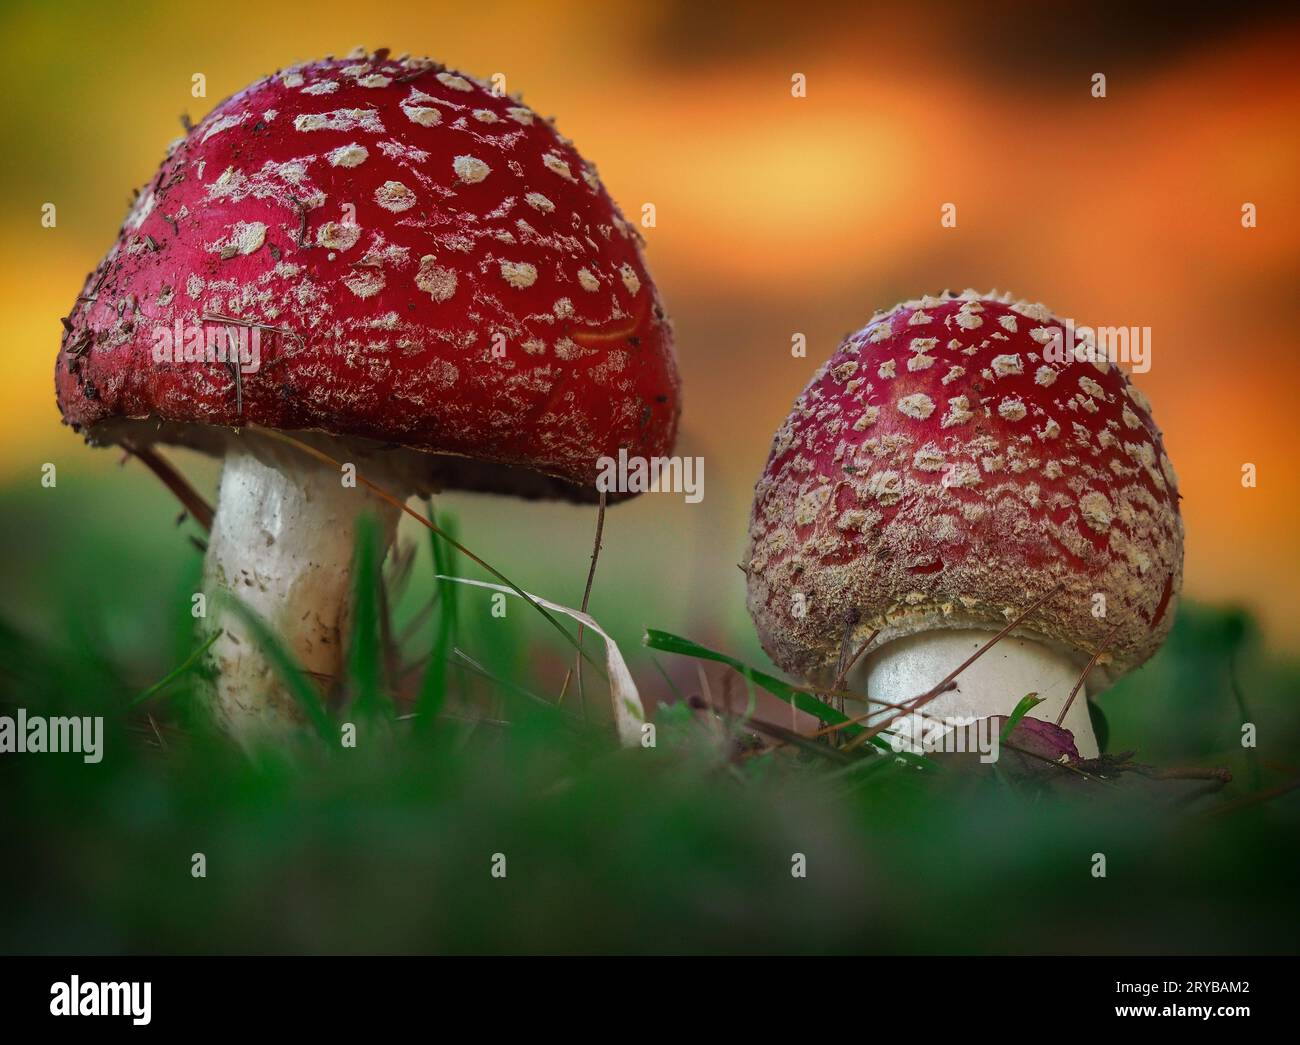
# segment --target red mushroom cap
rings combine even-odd
[[[363,438],[456,457],[427,457],[426,472],[439,483],[514,492],[590,497],[600,456],[670,454],[681,406],[670,326],[640,253],[639,234],[622,217],[592,168],[545,118],[477,80],[423,59],[391,59],[382,51],[300,65],[259,81],[219,105],[172,148],[151,184],[139,194],[114,246],[88,281],[67,322],[56,373],[57,398],[65,420],[97,442],[160,439],[212,448],[212,426],[259,425]],[[173,362],[157,350],[161,338],[224,326],[260,336],[260,370],[240,374],[222,361]]]
[[[1173,604],[1181,585],[1183,532],[1175,477],[1147,402],[1118,367],[1080,351],[1071,359],[1051,362],[1045,348],[1064,325],[1041,305],[967,292],[959,297],[930,298],[898,304],[846,339],[805,389],[777,434],[754,499],[747,562],[749,607],[766,650],[784,669],[811,679],[833,673],[847,627],[864,636],[879,627],[879,642],[937,628],[1001,629],[1038,597],[1063,586],[1019,631],[1080,656],[1106,648],[1102,680],[1116,678],[1149,658],[1170,628]]]

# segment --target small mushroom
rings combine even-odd
[[[670,454],[679,416],[679,382],[668,323],[637,240],[590,166],[547,120],[483,83],[425,59],[392,59],[383,51],[303,64],[264,78],[220,104],[172,148],[70,315],[55,379],[63,418],[93,444],[176,444],[222,456],[224,464],[204,572],[206,591],[233,593],[260,614],[307,670],[328,681],[341,671],[354,535],[362,511],[378,514],[384,542],[393,540],[399,512],[354,479],[352,469],[402,497],[449,488],[594,502],[601,457]],[[255,641],[236,616],[211,613],[208,627],[225,629],[211,651],[219,671],[212,699],[221,721],[242,739],[294,723],[299,713]],[[338,468],[263,433],[282,430],[350,467]]]
[[[924,706],[925,715],[942,718],[1008,715],[1030,691],[1044,700],[1030,714],[1054,722],[1088,665],[1087,693],[1095,694],[1151,657],[1169,631],[1182,577],[1183,538],[1176,479],[1144,395],[1090,342],[1070,349],[1064,325],[1042,305],[968,291],[959,296],[929,297],[878,313],[818,370],[779,430],[755,494],[747,555],[748,605],[765,649],[782,669],[825,686],[874,632],[876,638],[848,678],[850,690],[867,693],[876,710],[914,700],[935,686],[1040,599],[1043,603],[957,677],[955,687]],[[1098,754],[1085,697],[1078,696],[1063,719],[1084,758]]]

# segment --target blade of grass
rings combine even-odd
[[[128,709],[134,707],[156,695],[172,683],[193,669],[200,661],[203,656],[224,632],[219,629],[200,646],[196,649],[179,665],[161,679],[137,695],[126,705]]]
[[[373,714],[380,706],[380,680],[378,600],[377,537],[377,522],[370,513],[363,513],[358,522],[354,549],[353,608],[348,666],[349,676],[356,688],[355,706],[358,713]]]
[[[763,734],[785,744],[797,747],[821,758],[846,766],[869,760],[844,755],[840,750],[814,740],[778,725],[757,720],[747,715],[739,716],[724,709],[716,709],[699,697],[692,697],[688,703],[693,710],[708,711],[740,730],[746,730]]]
[[[536,693],[494,674],[464,651],[454,647],[452,651],[458,661],[483,678],[510,694],[525,698],[532,703],[550,712],[559,714],[568,724],[577,724],[572,714],[565,712],[557,706]]]
[[[333,737],[331,721],[319,694],[296,660],[283,646],[272,630],[257,613],[236,597],[224,592],[218,600],[245,624],[293,697],[298,701],[311,724],[322,740],[329,742]]]
[[[642,643],[649,648],[726,664],[750,681],[795,707],[820,719],[842,725],[844,734],[851,737],[866,730],[861,726],[852,724],[847,716],[807,692],[792,686],[778,678],[752,668],[737,659],[674,634],[654,629],[647,629]],[[924,758],[904,752],[894,752],[888,741],[881,737],[875,736],[870,739],[873,746],[892,755],[926,766],[930,764]]]
[[[458,614],[456,585],[436,578],[453,573],[455,553],[453,545],[444,536],[444,532],[454,534],[456,525],[454,518],[444,517],[443,529],[430,528],[429,536],[434,565],[437,590],[436,620],[433,646],[417,700],[418,726],[422,729],[431,729],[445,705],[447,689],[447,674],[450,655],[457,642]],[[431,500],[425,500],[430,521],[436,518]]]
[[[595,533],[583,598],[580,609],[584,613],[588,612],[589,602],[601,546],[607,503],[607,492],[602,489],[600,493]],[[580,707],[584,720],[588,714],[583,685],[581,655],[575,658],[575,667],[566,675],[557,704],[562,704],[568,689],[571,675],[576,671]],[[579,622],[577,633],[578,648],[581,653],[585,627]]]

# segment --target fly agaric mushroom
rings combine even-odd
[[[747,559],[748,605],[766,652],[786,671],[824,685],[836,677],[843,650],[855,651],[878,629],[870,657],[848,677],[879,709],[916,699],[936,685],[1038,600],[1043,604],[956,678],[956,687],[926,705],[923,713],[938,718],[1005,716],[1031,690],[1045,700],[1030,714],[1055,720],[1088,661],[1098,657],[1087,683],[1093,694],[1150,658],[1169,630],[1181,581],[1183,534],[1176,479],[1145,398],[1091,342],[1070,350],[1063,323],[1040,304],[968,291],[959,296],[926,297],[877,314],[818,370],[777,433],[754,499]],[[1084,699],[1076,699],[1064,721],[1084,758],[1098,753]]]
[[[399,513],[336,468],[258,434],[257,428],[286,430],[404,495],[446,488],[593,501],[599,460],[605,456],[670,454],[679,416],[679,383],[668,322],[642,258],[638,233],[622,217],[594,170],[548,120],[482,82],[425,59],[392,58],[384,50],[298,65],[261,80],[225,101],[171,147],[154,180],[137,198],[113,248],[90,278],[68,320],[55,374],[63,419],[95,444],[180,444],[225,457],[205,568],[206,590],[234,592],[262,616],[309,672],[334,677],[341,663],[354,531],[363,509],[377,513],[385,542],[394,537]],[[297,719],[297,710],[245,628],[227,612],[209,626],[225,629],[212,651],[218,674],[213,701],[220,720],[239,737]],[[226,331],[242,340],[244,355],[232,363]]]

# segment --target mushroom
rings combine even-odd
[[[1091,696],[1148,659],[1167,636],[1181,583],[1183,534],[1176,480],[1146,398],[1091,342],[1069,350],[1064,324],[1040,304],[969,292],[905,302],[876,315],[817,371],[778,432],[755,494],[747,551],[748,606],[765,649],[783,670],[826,686],[874,633],[869,653],[848,675],[850,691],[867,693],[879,712],[924,695],[1023,615],[1013,628],[922,710],[939,719],[1008,715],[1030,691],[1043,700],[1030,714],[1055,722],[1086,668]],[[1085,758],[1098,754],[1085,699],[1075,699],[1062,721]]]
[[[384,547],[394,539],[399,512],[354,480],[351,468],[403,497],[448,488],[593,502],[602,457],[670,454],[681,408],[671,329],[641,255],[640,242],[589,165],[547,119],[476,79],[425,59],[392,58],[383,50],[298,65],[261,80],[223,102],[172,147],[153,181],[138,195],[116,243],[90,277],[68,320],[55,374],[63,419],[94,445],[119,444],[142,451],[159,442],[189,447],[225,458],[204,572],[205,591],[234,593],[259,613],[307,670],[328,679],[340,672],[355,530],[362,511],[377,513]],[[212,697],[220,722],[242,739],[297,722],[299,713],[244,624],[228,612],[215,612],[207,626],[225,630],[211,650],[218,672]],[[339,468],[264,434],[282,430],[346,466]]]

